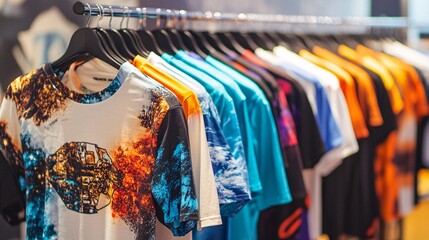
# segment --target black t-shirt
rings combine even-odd
[[[8,223],[12,225],[16,225],[25,220],[25,213],[24,215],[25,207],[25,198],[17,185],[15,178],[9,165],[1,152],[0,155],[0,193],[2,193],[0,196],[0,212]]]

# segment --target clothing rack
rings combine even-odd
[[[156,8],[146,8],[122,6],[114,6],[90,3],[86,3],[79,1],[73,5],[73,11],[79,15],[104,16],[135,18],[174,19],[178,19],[202,21],[246,22],[267,23],[272,23],[298,25],[316,25],[339,26],[358,26],[363,27],[386,28],[400,29],[408,27],[408,22],[406,17],[339,17],[317,16],[295,15],[279,15],[267,14],[245,13],[229,13],[192,11]]]

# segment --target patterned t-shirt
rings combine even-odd
[[[171,93],[158,85],[142,80],[144,76],[127,61],[121,67],[113,81],[102,91],[91,94],[80,94],[65,87],[48,64],[16,79],[8,88],[0,110],[0,147],[22,192],[25,193],[27,232],[27,239],[154,239],[156,217],[177,236],[184,235],[195,226],[198,215],[198,206],[194,190],[186,121],[182,107]]]

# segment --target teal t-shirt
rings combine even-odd
[[[178,51],[174,57],[175,59],[179,60],[187,66],[192,68],[201,73],[199,80],[212,86],[217,86],[220,84],[222,87],[232,99],[234,104],[242,141],[243,141],[245,154],[247,163],[250,188],[252,194],[260,192],[262,189],[260,183],[256,161],[254,146],[252,143],[251,139],[253,139],[253,131],[251,127],[245,95],[241,91],[237,84],[234,81],[224,74],[203,61],[193,58],[183,51]],[[217,91],[218,87],[215,87],[214,91]],[[257,179],[257,181],[252,181],[252,179]],[[229,115],[231,113],[225,113]]]
[[[254,131],[254,137],[253,142],[256,153],[257,163],[262,185],[262,193],[256,196],[234,217],[230,219],[229,224],[230,224],[229,239],[257,239],[257,224],[260,211],[276,205],[286,204],[292,201],[291,195],[287,180],[280,143],[274,118],[268,100],[262,91],[254,82],[227,65],[210,56],[205,59],[206,62],[232,78],[240,88],[245,95],[250,117],[251,126]]]

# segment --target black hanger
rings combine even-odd
[[[218,49],[214,48],[212,44],[211,45],[205,36],[204,36],[202,32],[201,32],[190,30],[189,32],[194,38],[197,44],[200,48],[202,50],[206,53],[208,54],[210,53],[219,51]]]
[[[101,41],[104,48],[111,56],[119,61],[123,62],[126,61],[126,58],[121,55],[121,54],[116,47],[115,43],[112,37],[107,31],[106,29],[100,28],[96,28],[94,29],[100,38]]]
[[[136,32],[141,43],[142,43],[143,47],[147,52],[148,55],[150,51],[154,52],[158,55],[162,55],[163,51],[161,49],[158,45],[152,32],[146,29],[146,18],[145,11],[146,13],[146,8],[141,8],[140,11],[139,15],[140,17],[139,24],[141,28],[141,29],[137,30]]]
[[[81,55],[94,57],[99,59],[118,69],[120,68],[121,62],[109,55],[104,48],[101,42],[99,37],[93,29],[89,28],[79,28],[72,36],[70,42],[66,51],[59,59],[52,63],[53,70],[59,70],[68,69],[69,65],[76,61],[79,57]]]
[[[235,38],[232,34],[231,32],[219,32],[217,34],[222,43],[229,49],[236,52],[237,53],[241,54],[245,49],[237,42]]]
[[[170,37],[170,38],[175,46],[177,46],[178,49],[181,50],[189,51],[188,47],[185,45],[183,40],[181,36],[177,30],[172,28],[170,28],[165,29],[165,30]]]
[[[251,50],[253,53],[258,47],[259,49],[259,45],[255,42],[253,38],[254,36],[249,34],[248,32],[242,32],[240,35],[244,38],[247,43],[247,44],[250,48],[248,49]]]
[[[277,45],[283,46],[289,49],[290,48],[292,48],[288,45],[291,44],[287,42],[282,38],[281,33],[277,32],[274,32],[269,34],[271,35],[276,39],[277,43]]]
[[[248,31],[247,36],[249,36],[254,43],[259,47],[264,49],[268,49],[268,48],[265,41],[264,40],[259,34],[260,33],[254,32],[249,32]]]
[[[126,58],[122,56],[120,52],[117,49],[114,41],[112,37],[106,30],[107,29],[100,28],[99,25],[100,21],[103,19],[104,15],[104,8],[101,6],[97,4],[97,6],[100,12],[100,14],[99,18],[97,22],[97,28],[95,28],[95,30],[98,35],[99,36],[103,46],[107,53],[109,54],[120,62],[122,62],[126,61]]]
[[[206,58],[210,51],[203,46],[201,47],[197,40],[191,32],[187,30],[183,31],[179,31],[179,33],[181,36],[185,45],[186,45],[188,49],[196,53],[203,58]]]
[[[218,36],[216,33],[205,31],[206,32],[202,32],[202,34],[206,39],[209,44],[218,52],[224,53],[224,54],[230,51],[231,51]]]
[[[174,45],[174,44],[168,33],[164,30],[166,29],[161,28],[161,18],[160,16],[157,20],[157,24],[158,28],[153,30],[152,31],[153,37],[154,35],[155,40],[160,47],[163,52],[166,52],[170,54],[174,54],[180,50]]]
[[[302,49],[307,49],[307,47],[302,40],[295,35],[293,34],[288,34],[282,33],[278,35],[287,43],[288,43],[289,48],[288,49],[297,53],[298,52]]]
[[[261,33],[265,36],[265,39],[267,40],[267,44],[266,42],[268,49],[270,49],[271,50],[278,45],[281,41],[275,34],[267,32],[263,32],[265,33]]]
[[[70,65],[71,64],[76,61],[89,59],[93,57],[97,58],[101,60],[118,69],[119,69],[122,63],[119,59],[113,57],[112,53],[108,52],[110,49],[105,48],[106,43],[101,39],[96,30],[88,27],[84,28],[81,28],[75,31],[72,36],[66,51],[59,59],[52,63],[53,70],[67,70]],[[88,26],[91,15],[91,11],[86,25]]]
[[[237,43],[246,50],[252,50],[252,51],[257,48],[254,48],[253,50],[252,46],[250,46],[248,41],[247,40],[247,39],[243,34],[242,32],[231,32],[231,34]]]

